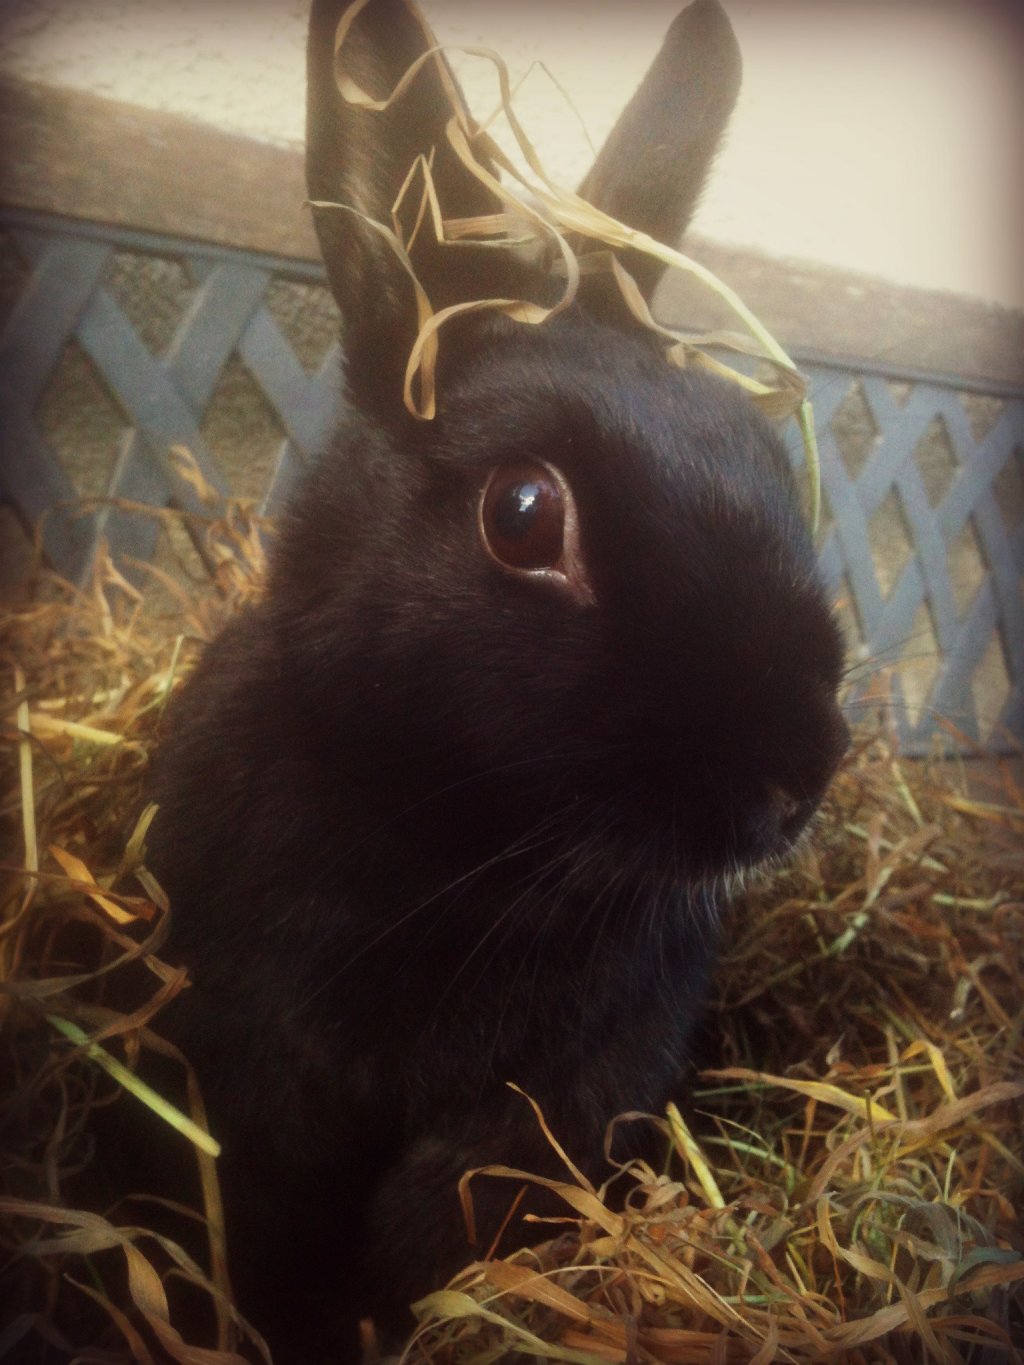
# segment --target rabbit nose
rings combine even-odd
[[[764,807],[769,824],[784,834],[788,828],[799,823],[802,803],[783,787],[771,783],[767,789]]]
[[[814,801],[800,798],[779,784],[770,783],[749,809],[739,828],[741,850],[754,860],[782,850],[783,846],[796,838],[814,809]]]

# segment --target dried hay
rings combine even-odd
[[[0,811],[4,840],[0,902],[0,1024],[5,1044],[0,1063],[0,1148],[5,1175],[0,1211],[3,1259],[0,1263],[0,1358],[42,1360],[44,1340],[59,1360],[106,1339],[104,1317],[112,1326],[116,1360],[199,1360],[172,1325],[164,1283],[172,1273],[200,1285],[215,1303],[222,1345],[237,1335],[224,1266],[222,1222],[211,1140],[197,1086],[185,1062],[148,1027],[156,1013],[187,984],[183,973],[158,958],[167,927],[167,900],[144,866],[144,838],[153,810],[138,811],[143,776],[167,701],[229,614],[259,593],[264,564],[262,528],[245,505],[228,503],[204,525],[177,512],[130,506],[130,510],[189,525],[214,573],[201,587],[151,565],[136,565],[150,589],[142,592],[101,552],[86,590],[78,592],[52,574],[40,571],[20,602],[0,619],[0,664],[5,680],[3,752],[5,798]],[[145,1231],[145,1207],[76,1208],[70,1194],[90,1168],[92,1115],[116,1099],[122,1085],[196,1145],[209,1232],[209,1271],[202,1271],[180,1247]],[[177,1059],[186,1073],[191,1113],[182,1114],[132,1074],[141,1046]],[[126,1013],[107,1004],[108,986],[131,972],[137,1007]],[[216,497],[181,451],[184,472],[211,503]],[[101,1253],[119,1249],[125,1264],[115,1268]]]
[[[445,1291],[423,1300],[408,1360],[475,1361],[536,1357],[579,1362],[1022,1361],[1024,1302],[1022,1005],[1024,977],[1024,797],[1009,762],[916,764],[897,759],[882,728],[862,739],[836,783],[813,840],[791,868],[753,886],[734,918],[708,1024],[707,1064],[687,1114],[617,1121],[658,1123],[665,1137],[664,1169],[633,1162],[614,1174],[614,1189],[630,1188],[620,1213],[566,1161],[565,1216],[542,1248],[469,1266]],[[48,577],[4,622],[4,760],[10,781],[2,815],[8,842],[0,942],[4,1052],[2,1231],[10,1322],[0,1326],[0,1352],[106,1346],[82,1359],[219,1361],[262,1358],[230,1303],[213,1157],[199,1153],[210,1248],[204,1269],[173,1244],[146,1232],[145,1205],[130,1201],[79,1209],[71,1196],[89,1162],[89,1115],[117,1094],[95,1051],[131,1072],[141,1047],[159,1048],[159,1009],[183,984],[182,973],[159,959],[168,907],[144,865],[144,820],[135,823],[142,778],[166,702],[228,612],[260,592],[261,530],[243,505],[229,504],[201,530],[216,576],[200,589],[162,575],[169,616],[146,615],[144,596],[104,558],[84,593]],[[204,1286],[217,1310],[220,1352],[198,1353],[180,1338],[166,1292],[176,1276]],[[104,1004],[106,981],[142,962],[149,985],[127,1015]],[[499,1167],[467,1176],[463,1191],[468,1216],[478,1180],[508,1180],[510,1207],[531,1174]],[[201,1099],[193,1082],[185,1129],[206,1131]]]

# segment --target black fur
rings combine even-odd
[[[535,328],[492,317],[445,332],[438,418],[420,423],[403,412],[392,348],[408,326],[400,281],[390,275],[390,317],[343,266],[332,274],[364,353],[349,378],[350,413],[284,519],[266,600],[237,619],[211,648],[176,707],[152,791],[162,807],[151,834],[151,863],[173,900],[171,955],[187,964],[194,984],[161,1019],[199,1071],[222,1158],[231,1265],[243,1309],[267,1334],[279,1361],[352,1358],[357,1314],[371,1312],[391,1332],[407,1327],[407,1305],[470,1259],[455,1189],[463,1170],[494,1161],[558,1175],[558,1164],[511,1079],[532,1095],[575,1160],[601,1180],[604,1128],[623,1109],[659,1110],[678,1084],[716,941],[715,889],[728,874],[786,850],[816,806],[847,742],[835,699],[842,660],[778,439],[731,383],[671,368],[650,336],[605,324],[577,307]],[[560,468],[574,495],[593,601],[579,601],[555,583],[504,572],[482,549],[475,510],[490,469],[530,456]],[[311,29],[311,145],[343,157],[346,122],[321,74],[339,5],[316,4]],[[482,1255],[515,1191],[502,1182],[478,1183]],[[329,227],[328,251],[367,247],[356,219]],[[715,62],[725,39],[699,3]],[[373,387],[375,347],[390,357]],[[412,133],[399,119],[401,156]],[[602,183],[617,179],[605,156]]]

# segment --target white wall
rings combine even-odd
[[[845,266],[893,281],[944,289],[1024,308],[1024,6],[1010,0],[724,0],[745,52],[745,85],[726,147],[695,226],[708,235],[774,253]],[[0,70],[184,113],[271,141],[302,141],[304,0],[71,0],[0,0]],[[591,0],[428,0],[425,5],[443,41],[490,44],[503,52],[516,76],[540,59],[558,77],[597,144],[635,86],[679,4],[677,0],[636,0],[613,7]],[[560,91],[535,69],[517,103],[556,177],[574,184],[588,164],[587,143]],[[491,107],[492,78],[486,63],[458,63],[478,113]]]

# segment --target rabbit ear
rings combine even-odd
[[[697,0],[676,17],[649,72],[612,130],[579,192],[599,209],[667,245],[676,246],[690,220],[738,93],[742,68],[738,45],[726,14],[717,0]],[[622,259],[648,301],[665,267],[643,253],[623,252]]]
[[[401,403],[401,379],[417,329],[413,284],[387,241],[358,214],[390,227],[393,205],[418,155],[433,156],[432,175],[446,218],[493,212],[490,194],[460,163],[447,142],[445,128],[462,96],[441,54],[429,58],[397,101],[383,112],[353,106],[342,98],[336,81],[335,42],[339,22],[352,7],[351,0],[313,0],[307,46],[307,183],[310,199],[351,206],[359,213],[314,207],[316,227],[329,280],[344,317],[348,388],[358,401],[376,406]],[[403,0],[370,0],[346,37],[341,56],[345,73],[374,99],[386,99],[416,59],[429,50],[427,33]],[[493,282],[481,280],[481,252],[437,248],[428,221],[419,232],[414,260],[417,275],[436,310],[453,302],[486,294]]]

